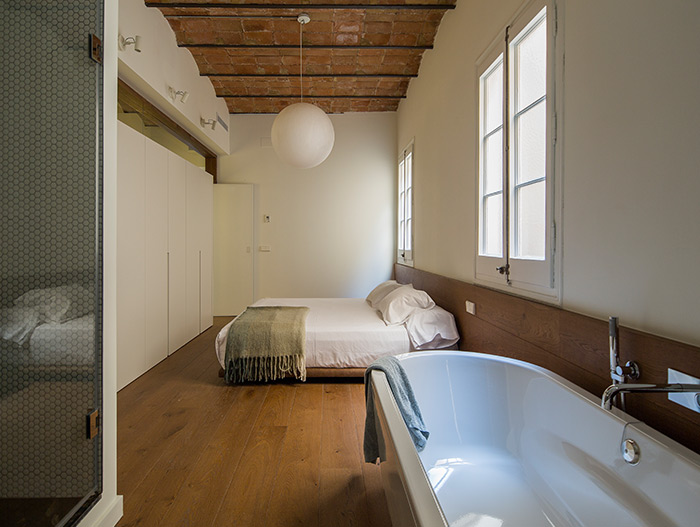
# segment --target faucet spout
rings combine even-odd
[[[660,392],[671,393],[680,393],[695,392],[700,393],[700,384],[682,384],[678,383],[670,384],[623,384],[614,384],[608,387],[604,392],[601,401],[601,407],[607,410],[611,409],[614,398],[619,394],[624,393],[656,393]]]

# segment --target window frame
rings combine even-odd
[[[415,224],[414,193],[415,182],[414,159],[414,141],[412,140],[399,154],[397,165],[397,234],[396,253],[397,263],[413,267],[414,263],[414,228]],[[406,172],[405,169],[409,166],[410,182],[408,189],[403,189],[403,183]],[[406,210],[410,211],[410,215],[406,218],[404,214]],[[409,221],[410,227],[405,228],[404,222]],[[409,249],[405,248],[407,241]]]
[[[530,0],[521,7],[476,62],[477,149],[476,154],[476,239],[474,273],[475,282],[482,285],[547,302],[559,304],[561,300],[561,265],[562,257],[561,226],[562,137],[557,125],[563,115],[561,102],[563,98],[563,42],[561,32],[557,26],[560,8],[555,0]],[[512,254],[514,231],[512,225],[514,221],[513,210],[514,174],[511,173],[514,160],[513,123],[514,97],[509,93],[513,84],[513,45],[523,37],[519,34],[533,22],[546,7],[547,41],[546,116],[547,129],[546,134],[545,260],[516,259]],[[482,196],[484,151],[484,107],[483,78],[502,54],[503,64],[503,102],[502,189],[504,198],[502,208],[502,257],[482,255]],[[497,268],[504,269],[503,274]]]

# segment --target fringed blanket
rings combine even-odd
[[[306,379],[305,351],[306,332],[305,323],[309,311],[309,307],[263,306],[251,306],[235,319],[229,330],[225,358],[225,379],[227,383],[271,381],[291,375],[303,381]]]

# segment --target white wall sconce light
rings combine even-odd
[[[126,38],[119,34],[119,50],[124,51],[128,45],[133,45],[136,52],[141,52],[141,36],[137,35],[132,37],[126,37]]]
[[[217,120],[215,119],[207,119],[205,120],[204,118],[200,117],[200,125],[204,128],[208,126],[210,126],[212,130],[215,130],[217,122]]]
[[[169,86],[168,89],[168,94],[174,102],[178,97],[184,105],[189,97],[189,92],[185,90],[175,90],[174,88]]]

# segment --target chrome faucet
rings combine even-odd
[[[635,380],[639,379],[640,371],[637,363],[633,361],[628,361],[623,367],[620,363],[619,354],[619,329],[618,318],[610,316],[609,319],[609,340],[610,362],[610,375],[614,385],[626,382],[629,379]]]
[[[607,410],[611,409],[613,401],[616,395],[635,392],[644,393],[664,392],[669,393],[686,393],[693,392],[700,393],[700,384],[684,384],[678,383],[653,385],[655,384],[623,384],[614,384],[610,386],[604,391],[601,402],[601,407]]]

